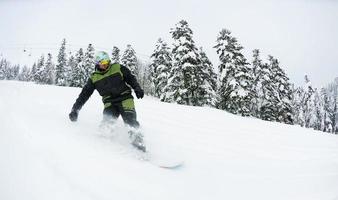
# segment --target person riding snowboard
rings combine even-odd
[[[131,140],[132,145],[145,153],[146,149],[143,140],[143,135],[138,131],[136,131],[140,125],[136,118],[136,112],[131,89],[132,87],[138,99],[145,97],[144,96],[144,92],[141,88],[135,77],[128,68],[117,63],[112,63],[108,54],[103,51],[98,51],[95,56],[95,72],[90,77],[75,102],[69,115],[70,120],[74,122],[77,121],[79,111],[96,89],[102,97],[102,100],[104,104],[104,121],[109,121],[106,119],[111,119],[116,120],[121,115],[125,124],[129,125],[131,128],[128,133]]]

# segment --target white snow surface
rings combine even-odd
[[[0,200],[70,200],[79,199],[106,200],[110,199],[133,200],[213,199],[304,200],[338,200],[338,136],[295,126],[262,121],[257,119],[236,116],[223,111],[204,107],[194,107],[163,103],[150,97],[135,101],[139,122],[141,123],[148,149],[152,152],[170,155],[185,160],[184,166],[174,170],[163,169],[141,160],[137,159],[136,153],[125,140],[126,131],[120,118],[113,133],[102,132],[99,128],[103,105],[96,91],[81,111],[77,123],[69,122],[68,115],[72,105],[80,92],[80,88],[69,88],[10,81],[0,81]]]

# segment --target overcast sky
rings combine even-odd
[[[68,49],[74,51],[91,43],[98,49],[110,50],[114,45],[124,50],[127,44],[131,44],[142,60],[147,60],[154,48],[157,40],[160,36],[171,45],[172,41],[170,31],[179,20],[186,19],[194,33],[193,38],[197,46],[202,46],[215,66],[219,63],[214,47],[218,32],[223,28],[228,28],[244,48],[244,52],[248,60],[252,61],[252,50],[256,48],[261,50],[263,59],[269,54],[277,58],[293,82],[298,85],[303,83],[304,75],[308,74],[310,79],[315,86],[323,86],[338,76],[338,0],[236,0],[169,0],[165,1],[155,0],[117,0],[61,0],[57,1],[37,0],[0,0],[0,56],[7,58],[14,63],[27,63],[45,53],[51,52],[56,56],[55,52],[59,47],[62,39],[66,38],[69,44]]]

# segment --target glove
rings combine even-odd
[[[144,91],[140,88],[139,88],[135,90],[136,97],[139,99],[142,99],[144,96]]]
[[[72,110],[69,115],[69,119],[73,122],[76,122],[78,117],[78,111],[74,110]]]

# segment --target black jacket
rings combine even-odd
[[[131,91],[131,87],[136,91],[141,89],[135,77],[128,68],[122,65],[118,64],[112,64],[104,71],[100,71],[97,69],[91,76],[88,80],[86,84],[83,88],[81,92],[73,106],[72,110],[79,111],[95,90],[96,89],[102,97],[102,100],[104,104],[120,102],[129,98],[133,98]]]

